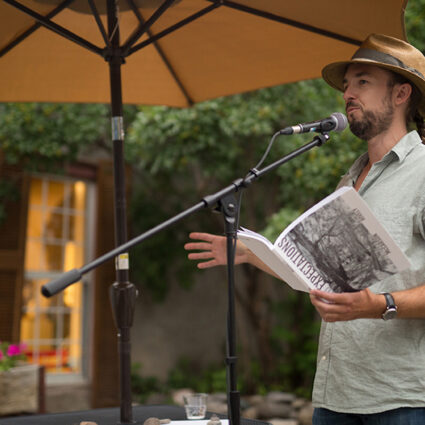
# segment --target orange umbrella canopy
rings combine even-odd
[[[122,76],[122,94],[124,103],[185,106],[208,99],[275,85],[318,77],[324,64],[350,57],[360,42],[371,32],[383,33],[405,39],[404,20],[405,0],[239,0],[235,1],[189,0],[168,1],[172,7],[157,11],[165,1],[155,0],[118,0],[120,43],[128,47],[123,57]],[[72,41],[37,24],[36,18],[53,14],[61,2],[54,0],[0,0],[0,101],[93,102],[110,102],[108,66],[105,61],[107,40],[102,35],[101,27],[91,13],[90,0],[76,0],[51,18],[52,25],[62,27],[78,37]],[[106,27],[105,0],[93,2],[99,12],[102,24]],[[33,17],[16,8],[16,3],[35,12]],[[137,32],[144,25],[146,30]]]

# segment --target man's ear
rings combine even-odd
[[[394,92],[396,105],[401,105],[406,102],[408,102],[409,99],[412,93],[412,86],[408,83],[402,83],[404,84],[396,85],[395,88],[395,94]]]

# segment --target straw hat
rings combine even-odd
[[[323,68],[322,75],[325,81],[330,85],[338,90],[343,91],[343,79],[348,65],[353,64],[363,64],[374,65],[394,72],[403,76],[415,85],[422,95],[418,109],[422,116],[425,117],[425,57],[420,51],[408,43],[404,41],[388,36],[379,34],[371,34],[361,45],[349,61],[332,63]]]

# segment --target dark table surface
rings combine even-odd
[[[120,408],[105,408],[103,409],[96,409],[84,411],[38,415],[18,416],[0,418],[0,425],[80,425],[80,423],[85,421],[97,423],[99,425],[117,425],[120,421]],[[133,407],[133,419],[137,425],[142,425],[145,420],[150,417],[155,417],[161,419],[182,420],[186,420],[184,408],[178,406],[164,405],[144,405]],[[241,425],[264,425],[265,423],[260,421],[245,419],[241,419]],[[205,418],[210,418],[211,414],[209,412]],[[223,415],[218,416],[223,417]]]

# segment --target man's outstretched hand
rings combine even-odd
[[[199,251],[197,252],[190,252],[188,255],[188,259],[198,261],[197,268],[204,269],[227,264],[227,250],[226,246],[227,242],[225,237],[207,233],[193,232],[189,234],[190,239],[196,240],[198,242],[190,242],[185,244],[184,247],[187,251]],[[235,264],[240,264],[248,261],[248,250],[239,240],[237,243],[235,259]]]

